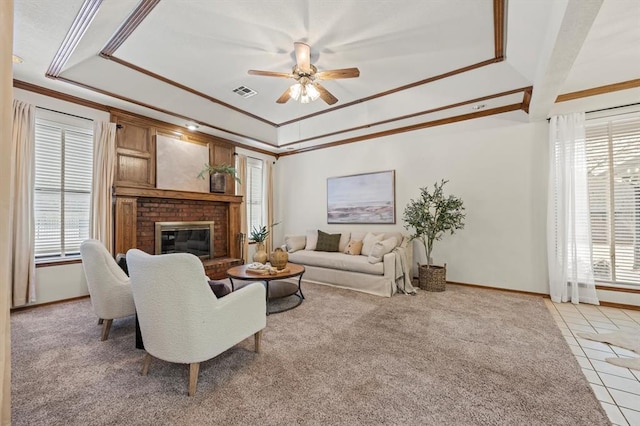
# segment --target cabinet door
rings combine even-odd
[[[117,158],[115,184],[118,185],[131,186],[154,187],[155,183],[155,147],[153,139],[154,129],[148,125],[127,120],[128,119],[118,118],[117,122],[121,127],[117,130],[116,137],[116,146]]]
[[[136,248],[137,242],[137,198],[131,198],[117,197],[115,207],[115,253],[125,253],[131,248]]]

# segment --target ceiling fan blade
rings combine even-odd
[[[352,78],[359,77],[360,73],[359,68],[348,68],[344,69],[328,70],[315,73],[315,78],[321,80],[327,80],[348,78]]]
[[[335,96],[331,94],[328,90],[318,83],[314,81],[313,85],[318,91],[320,93],[320,97],[328,104],[331,105],[335,104],[338,100]]]
[[[300,42],[295,42],[294,44],[297,66],[303,73],[311,73],[310,60],[310,48],[307,44]]]
[[[258,70],[249,70],[248,73],[250,75],[257,75],[261,76],[278,77],[289,78],[293,77],[291,73],[279,72],[266,71]]]
[[[278,103],[283,104],[287,102],[290,98],[290,90],[288,87],[285,92],[275,101]]]

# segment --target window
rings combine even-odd
[[[596,282],[615,284],[640,285],[640,112],[589,119],[586,124],[588,184],[589,190],[589,204],[592,233],[593,263]]]
[[[249,233],[254,227],[259,228],[265,225],[264,220],[265,215],[264,206],[264,198],[263,160],[247,157],[247,169],[246,173],[247,185],[247,223]]]
[[[41,260],[62,259],[80,256],[80,243],[89,237],[93,150],[93,141],[92,130],[43,119],[36,119],[35,138],[35,178],[34,191],[35,253],[36,261]]]

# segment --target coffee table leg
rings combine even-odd
[[[305,300],[305,298],[302,292],[301,287],[302,273],[299,277],[298,290],[303,300],[304,298]]]
[[[232,292],[235,291],[233,279],[230,276],[229,279],[232,289]]]
[[[269,281],[267,280],[265,281],[266,289],[266,315],[269,315]]]

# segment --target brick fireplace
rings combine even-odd
[[[146,188],[116,187],[115,192],[116,199],[115,218],[115,242],[116,252],[123,252],[134,247],[151,254],[155,254],[155,222],[164,222],[214,221],[214,250],[213,259],[203,261],[207,275],[213,279],[224,278],[229,267],[243,263],[240,257],[240,245],[238,240],[241,197],[237,196],[154,189]]]

